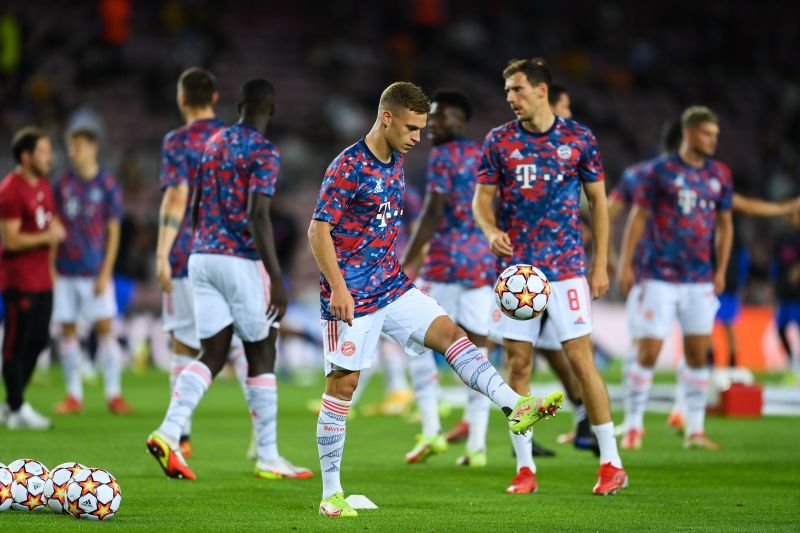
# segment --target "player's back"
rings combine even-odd
[[[209,139],[205,146],[198,171],[198,183],[200,198],[197,225],[192,253],[223,254],[258,260],[250,229],[247,214],[248,195],[255,194],[273,196],[279,167],[279,150],[255,128],[242,124],[236,124],[220,130]]]
[[[495,259],[481,231],[475,222],[472,212],[472,202],[475,190],[481,155],[480,147],[474,141],[461,138],[433,147],[428,162],[426,188],[428,192],[446,195],[447,199],[440,223],[431,238],[428,253],[420,271],[420,276],[427,281],[443,283],[455,283],[471,286],[480,286],[493,283],[495,270]]]

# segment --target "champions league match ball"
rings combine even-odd
[[[549,283],[545,275],[536,267],[526,264],[518,264],[506,268],[499,276],[494,287],[495,298],[498,306],[505,315],[515,320],[528,320],[539,316],[546,308],[551,290]]]
[[[7,510],[11,507],[12,501],[11,490],[12,476],[6,465],[0,463],[0,513]]]
[[[93,520],[109,520],[113,518],[118,510],[121,502],[121,489],[114,476],[104,470],[96,468],[84,468],[73,475],[72,479],[67,486],[66,497],[66,508],[69,513],[77,518]]]
[[[30,459],[18,459],[7,466],[12,478],[10,490],[12,499],[11,508],[15,510],[31,512],[41,511],[45,506],[44,487],[49,475],[49,470],[40,462]]]
[[[67,488],[74,475],[81,470],[87,468],[83,465],[75,462],[68,462],[56,466],[50,473],[50,477],[45,481],[44,494],[48,507],[55,513],[60,514],[65,512],[66,505],[65,501]]]

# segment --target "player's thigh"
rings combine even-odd
[[[224,271],[225,275],[218,280],[231,308],[234,320],[234,329],[237,335],[245,342],[254,342],[261,341],[269,335],[272,321],[267,318],[268,282],[264,276],[263,270],[259,265],[259,261],[223,256],[219,256],[221,265],[220,272]]]
[[[385,315],[385,307],[373,313],[355,318],[350,326],[344,321],[321,319],[325,376],[330,375],[333,370],[340,369],[351,371],[362,371],[372,367],[377,350],[380,334]]]
[[[441,316],[447,316],[447,312],[435,299],[416,288],[412,288],[385,308],[386,315],[382,325],[382,332],[400,344],[408,354],[413,355],[423,354],[428,348],[424,345],[426,334],[435,320]],[[447,347],[443,347],[439,352],[444,353]]]
[[[677,316],[684,336],[699,336],[710,335],[713,330],[715,318],[720,304],[717,296],[711,283],[687,283],[680,286]]]
[[[162,327],[164,331],[171,333],[175,340],[188,347],[199,351],[200,346],[195,319],[195,309],[192,285],[188,277],[172,278],[172,292],[162,294]]]
[[[79,278],[68,276],[58,276],[55,281],[53,293],[53,313],[52,320],[57,323],[64,324],[72,324],[76,323],[79,317],[79,307],[78,282]]]
[[[205,254],[192,254],[189,259],[189,278],[191,282],[194,307],[194,314],[197,333],[199,339],[209,339],[233,323],[233,316],[226,298],[216,283],[219,277],[218,269],[220,265],[208,260],[212,256]]]
[[[641,284],[641,304],[637,308],[638,315],[639,339],[649,339],[662,340],[666,338],[672,330],[673,324],[677,316],[678,308],[678,296],[680,284],[672,283],[659,280],[644,280]]]
[[[469,332],[482,336],[487,336],[489,332],[489,315],[494,304],[494,295],[491,286],[484,286],[482,287],[473,287],[465,288],[459,296],[457,314],[453,317],[456,322]]]
[[[591,298],[588,285],[584,276],[565,280],[550,282],[551,290],[550,298],[547,305],[548,321],[551,321],[559,342],[562,343],[592,334]]]

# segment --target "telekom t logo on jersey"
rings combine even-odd
[[[376,217],[380,222],[379,227],[387,227],[387,220],[391,219],[393,215],[391,211],[391,202],[385,202],[380,204]]]
[[[697,196],[696,192],[690,189],[681,189],[678,193],[678,203],[680,207],[683,214],[687,215],[696,207],[697,203]]]
[[[537,164],[522,164],[515,167],[516,180],[522,184],[520,189],[527,189],[532,188],[532,183],[540,179],[546,182],[553,180],[557,182],[561,182],[565,179],[562,174],[558,174],[553,178],[552,174],[547,173],[540,175],[537,172]]]

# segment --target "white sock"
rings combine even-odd
[[[621,426],[627,430],[631,426],[629,422],[629,416],[630,392],[629,379],[628,375],[632,364],[636,362],[638,357],[638,343],[636,339],[633,339],[623,364],[622,375],[623,379],[622,383],[624,416],[624,419]]]
[[[228,355],[228,361],[232,366],[237,379],[243,391],[247,394],[247,383],[249,367],[247,361],[242,342],[235,336],[231,344],[231,348]]]
[[[582,401],[577,404],[573,404],[573,422],[576,427],[587,418],[586,407]]]
[[[512,390],[488,360],[487,356],[483,353],[466,337],[462,337],[451,345],[446,351],[445,358],[448,363],[467,386],[474,390],[481,392],[502,409],[513,409],[520,397],[517,393]]]
[[[67,393],[78,400],[83,402],[83,386],[81,372],[81,348],[79,338],[61,338],[59,341],[59,352],[61,356],[62,367],[66,383]]]
[[[277,442],[277,385],[275,373],[265,373],[257,376],[246,378],[246,395],[256,435],[259,460],[267,461],[276,460],[279,456]]]
[[[675,388],[675,398],[671,413],[681,414],[682,416],[685,412],[686,406],[686,382],[683,376],[687,368],[685,360],[681,360],[677,373],[678,377]]]
[[[527,467],[534,473],[536,473],[536,466],[532,456],[532,444],[533,430],[520,436],[509,431],[509,433],[516,458],[517,468],[518,473],[523,467]]]
[[[439,375],[434,356],[431,350],[419,356],[411,357],[408,362],[409,370],[417,404],[419,408],[422,421],[422,436],[427,437],[433,437],[441,433],[441,426],[438,409],[439,387]]]
[[[179,440],[183,429],[210,385],[213,377],[209,368],[199,360],[195,360],[186,367],[177,378],[171,400],[163,421],[158,430],[164,436],[172,440],[171,444],[176,444]]]
[[[112,334],[99,336],[97,352],[98,360],[102,369],[104,380],[105,396],[107,400],[121,396],[121,383],[122,361],[121,352],[117,340]]]
[[[406,358],[404,353],[397,343],[392,343],[392,346],[385,345],[383,357],[384,369],[387,390],[389,393],[394,392],[403,392],[409,390],[409,384],[405,372],[405,366]]]
[[[600,451],[600,463],[603,464],[610,462],[614,467],[622,468],[622,463],[618,451],[613,421],[604,424],[591,426],[597,438]]]
[[[708,367],[696,368],[691,368],[687,367],[684,373],[684,377],[686,390],[686,435],[690,436],[694,434],[704,432],[704,426],[705,414],[709,384],[710,370]]]
[[[629,367],[626,377],[627,384],[626,411],[626,420],[628,429],[643,430],[643,420],[647,402],[653,379],[653,369],[643,367],[637,362],[632,362]]]
[[[478,391],[469,390],[468,397],[468,403],[465,415],[465,419],[469,424],[469,432],[466,447],[467,451],[471,452],[486,451],[486,437],[488,426],[489,414],[492,404],[488,398]]]
[[[319,413],[317,429],[317,440],[323,484],[322,499],[327,498],[338,492],[343,492],[340,479],[341,464],[346,434],[346,419],[352,402],[342,400],[323,394],[322,399],[322,406]]]
[[[170,361],[170,393],[174,392],[175,384],[177,378],[187,365],[194,361],[194,357],[189,355],[179,354],[173,352]],[[191,427],[192,419],[189,417],[181,433],[181,437],[189,437],[191,434]]]

